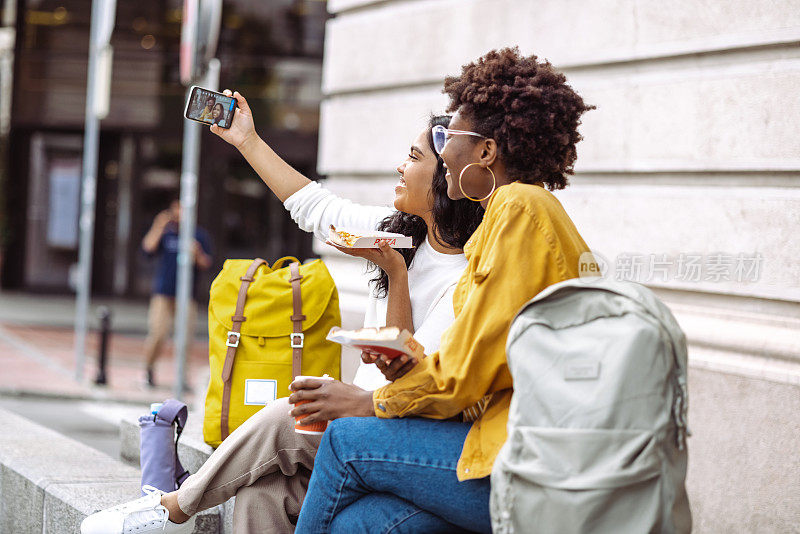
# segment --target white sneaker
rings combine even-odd
[[[128,534],[152,532],[159,532],[173,534],[190,534],[194,529],[195,519],[194,515],[186,523],[178,524],[169,521],[169,511],[161,503],[161,496],[166,493],[146,484],[143,488],[146,495],[138,499],[98,512],[87,517],[81,524],[81,534]]]

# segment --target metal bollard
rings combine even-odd
[[[107,384],[106,368],[108,347],[111,330],[111,321],[112,313],[109,307],[105,306],[100,306],[97,310],[97,315],[100,322],[100,330],[99,332],[100,338],[98,358],[98,372],[94,384],[103,385]]]

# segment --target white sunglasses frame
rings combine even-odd
[[[474,132],[459,130],[455,130],[446,128],[440,125],[437,125],[431,128],[431,133],[435,150],[440,156],[449,140],[446,136],[443,144],[441,150],[436,148],[436,138],[437,132],[443,132],[445,136],[450,135],[469,135],[485,139],[487,139],[487,137],[481,134]]]

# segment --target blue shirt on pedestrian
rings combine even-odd
[[[176,296],[177,260],[179,245],[179,236],[177,224],[169,224],[162,235],[159,245],[154,254],[157,258],[156,272],[154,278],[153,293],[172,297]],[[205,254],[211,255],[211,242],[209,234],[203,229],[198,227],[195,233],[195,237],[200,244]],[[197,299],[197,286],[198,270],[195,265],[193,278],[194,282],[193,298]]]

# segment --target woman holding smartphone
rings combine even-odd
[[[319,240],[326,241],[330,226],[369,230],[376,229],[412,236],[413,248],[396,250],[386,246],[376,249],[338,249],[345,253],[367,259],[378,270],[373,282],[373,294],[366,311],[365,326],[396,326],[409,330],[418,338],[427,338],[427,327],[434,332],[429,342],[437,345],[441,331],[453,320],[448,314],[443,323],[430,305],[444,302],[448,310],[455,283],[466,265],[462,248],[482,220],[483,208],[465,200],[453,201],[448,197],[443,165],[433,148],[430,130],[424,129],[413,141],[405,160],[397,168],[399,180],[395,188],[394,209],[376,206],[363,206],[338,197],[318,183],[311,181],[282,160],[256,133],[250,108],[243,95],[226,90],[224,94],[236,98],[237,106],[230,130],[211,125],[211,131],[236,147],[265,183],[283,203],[302,230],[312,232]],[[403,366],[411,363],[404,357],[389,363],[364,354],[364,361],[375,362],[384,374],[389,373],[391,378]],[[362,377],[370,383],[382,380],[383,376],[373,367],[360,366],[356,376],[356,383]],[[445,127],[449,122],[449,116],[431,117],[429,125]],[[414,287],[415,303],[409,300],[409,286]],[[429,325],[420,331],[423,322]],[[452,292],[445,296],[444,288]]]
[[[581,256],[590,250],[551,190],[564,188],[573,169],[580,118],[590,108],[549,63],[521,56],[516,48],[493,51],[464,67],[460,76],[447,78],[444,87],[454,115],[448,127],[433,127],[434,143],[447,168],[448,196],[453,199],[468,198],[486,207],[485,219],[465,246],[468,265],[454,292],[455,322],[443,334],[439,350],[418,363],[408,373],[376,392],[353,412],[376,416],[334,420],[324,435],[296,531],[302,532],[449,532],[462,530],[491,532],[489,507],[490,475],[495,458],[506,439],[506,427],[513,386],[505,355],[506,338],[512,320],[521,306],[549,285],[578,276]],[[311,413],[305,422],[326,411],[325,385],[310,378],[294,381],[290,401],[313,400],[294,409],[294,414]],[[364,447],[364,436],[369,436],[369,446]]]
[[[452,299],[455,284],[467,264],[461,248],[481,221],[484,209],[468,201],[450,201],[443,163],[434,150],[430,127],[447,125],[450,117],[434,117],[413,142],[408,155],[397,169],[400,179],[395,189],[395,209],[358,205],[337,197],[291,168],[257,136],[246,100],[236,92],[238,106],[230,130],[214,126],[210,129],[238,148],[272,191],[282,200],[299,226],[325,240],[328,225],[392,231],[411,235],[415,248],[398,251],[387,247],[349,252],[370,259],[378,268],[364,326],[394,325],[411,330],[428,352],[436,351],[441,333],[454,319]],[[234,529],[235,533],[292,532],[306,491],[320,437],[295,433],[286,397],[266,406],[235,431],[218,448],[196,474],[188,478],[179,490],[167,494],[152,490],[149,496],[91,515],[82,526],[83,534],[142,532],[192,532],[194,514],[224,502],[235,495]],[[371,390],[379,387],[411,368],[416,362],[398,358],[390,363],[377,359],[377,370],[372,357],[364,354],[353,386],[336,381],[330,386],[331,409],[327,413],[331,419],[351,414],[354,400],[371,398]]]

